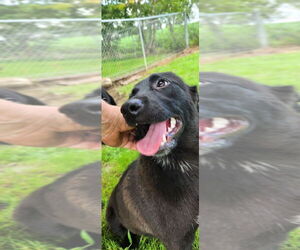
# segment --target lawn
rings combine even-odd
[[[300,91],[300,70],[300,51],[298,52],[283,53],[277,54],[263,55],[235,58],[231,58],[220,60],[216,62],[205,64],[201,64],[200,71],[214,71],[233,74],[234,75],[246,77],[253,80],[260,82],[264,84],[275,85],[291,85],[295,86]]]
[[[203,52],[215,52],[222,51],[220,52],[231,51],[245,51],[261,47],[257,38],[257,27],[254,25],[249,25],[247,20],[243,19],[237,20],[233,23],[221,25],[219,31],[209,26],[205,22],[200,22],[200,36],[201,48]],[[275,23],[265,24],[264,27],[267,34],[268,42],[271,47],[298,46],[300,45],[300,27],[299,22],[292,22],[290,23]]]
[[[129,73],[137,70],[142,69],[145,67],[144,60],[142,56],[135,58],[122,59],[114,60],[104,60],[102,63],[102,76],[104,77],[108,77],[112,78],[125,75]],[[150,65],[153,63],[158,61],[168,56],[169,55],[165,54],[163,55],[159,55],[147,56],[147,64]]]
[[[188,55],[184,57],[180,57],[175,59],[171,62],[169,64],[156,67],[152,69],[145,73],[145,76],[155,72],[164,72],[171,71],[175,73],[181,77],[187,84],[192,85],[197,85],[199,81],[198,79],[198,75],[199,69],[198,63],[199,59],[198,53],[194,53]],[[133,83],[123,86],[119,88],[120,93],[128,97],[131,90],[136,82],[133,82]]]
[[[57,60],[22,60],[14,61],[0,62],[0,77],[23,77],[34,78],[51,77],[55,77],[69,75],[75,75],[89,73],[96,73],[100,71],[100,64],[101,62],[99,54],[99,58],[85,59],[79,59]]]

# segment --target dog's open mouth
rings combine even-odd
[[[152,156],[161,151],[174,146],[175,142],[175,138],[177,134],[178,134],[182,127],[182,122],[180,119],[172,117],[165,121],[148,125],[138,125],[137,130],[143,130],[145,136],[138,136],[141,138],[137,143],[137,148],[140,153],[147,156]]]
[[[219,141],[223,140],[229,137],[236,135],[244,130],[249,127],[249,122],[246,120],[241,118],[219,117],[213,117],[215,118],[211,118],[201,119],[199,121],[199,141],[201,146],[209,146],[210,144],[214,144]]]

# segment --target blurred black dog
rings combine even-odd
[[[300,98],[291,86],[275,87],[264,86],[242,78],[223,74],[209,72],[200,74],[200,120],[199,124],[200,144],[200,174],[199,178],[200,188],[200,215],[199,219],[201,234],[201,249],[206,250],[277,250],[286,237],[288,232],[299,225],[300,203],[300,120],[299,108],[297,104]]]
[[[35,105],[45,105],[45,103],[41,101],[36,98],[26,95],[22,94],[12,90],[4,88],[0,88],[0,99],[4,99],[10,101],[24,104]]]
[[[80,236],[80,232],[83,230],[87,231],[94,241],[94,245],[87,249],[100,249],[100,204],[100,182],[101,178],[100,171],[100,162],[95,162],[70,172],[52,183],[37,190],[24,199],[16,209],[14,213],[15,219],[26,227],[30,231],[45,239],[64,239],[62,246],[68,248],[83,246],[87,244]],[[62,108],[65,114],[71,113],[70,117],[80,123],[88,124],[94,127],[99,126],[100,98],[100,88],[85,97],[85,99],[66,105]],[[115,102],[103,88],[102,95],[114,106]],[[76,109],[73,109],[75,105]]]
[[[14,212],[14,218],[23,225],[30,231],[43,239],[59,239],[64,240],[60,245],[66,248],[71,248],[88,245],[80,236],[81,230],[86,230],[96,243],[89,249],[99,249],[100,239],[100,197],[99,193],[100,187],[100,162],[95,162],[68,173],[62,177],[50,184],[42,187],[32,193],[21,202]]]
[[[138,235],[146,235],[156,237],[162,241],[168,250],[186,250],[191,249],[197,227],[198,203],[198,121],[198,95],[196,87],[189,87],[176,75],[170,72],[154,74],[140,82],[135,86],[128,101],[122,106],[121,110],[128,124],[136,126],[137,141],[137,148],[142,155],[129,166],[111,195],[106,216],[110,230],[120,238],[122,247],[127,247],[131,244],[127,241],[127,229],[131,232],[133,241],[130,248],[137,248],[139,239]]]
[[[116,103],[112,96],[110,96],[106,89],[102,88],[98,88],[89,94],[85,96],[83,100],[78,101],[67,104],[60,108],[60,112],[62,112],[75,121],[83,125],[87,126],[96,127],[100,127],[100,119],[101,109],[100,98],[108,103],[112,105],[116,105]]]

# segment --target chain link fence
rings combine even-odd
[[[273,47],[298,46],[300,45],[300,15],[299,17],[299,21],[287,22],[281,21],[280,17],[264,19],[259,12],[249,13],[240,13],[218,13],[214,14],[202,13],[200,15],[200,51],[202,54],[211,53],[233,53],[252,50],[260,48]]]
[[[100,73],[101,51],[100,40],[101,24],[100,19],[42,19],[40,20],[0,20],[0,77],[18,77],[37,78],[56,77],[81,74]]]
[[[199,26],[197,21],[189,22],[188,16],[183,13],[173,13],[169,14],[142,18],[106,20],[102,20],[102,76],[113,78],[142,69],[147,69],[153,63],[182,51],[191,46],[198,45],[199,37]]]

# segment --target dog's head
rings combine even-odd
[[[121,111],[128,124],[136,127],[136,132],[137,148],[140,153],[147,156],[159,156],[168,154],[178,145],[184,141],[184,137],[194,133],[195,121],[198,117],[197,107],[198,97],[197,88],[186,85],[181,78],[170,72],[153,74],[149,77],[137,84],[132,91],[129,100],[122,106]]]
[[[260,151],[282,148],[292,140],[293,135],[289,131],[295,131],[295,126],[299,127],[299,116],[297,104],[299,97],[292,87],[288,86],[276,87],[272,87],[258,84],[243,78],[230,76],[218,73],[208,72],[200,74],[200,113],[199,128],[200,154],[205,154],[234,147],[238,151],[245,149],[249,151],[252,150]]]

